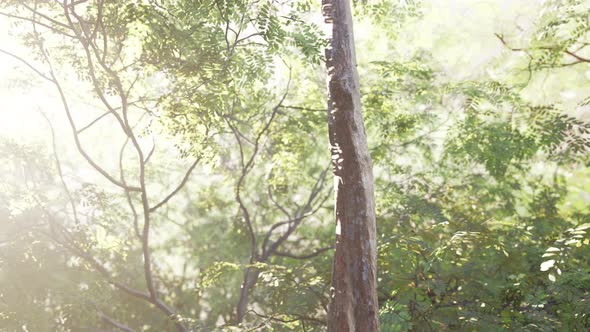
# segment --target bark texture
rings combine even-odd
[[[351,8],[349,0],[323,0],[322,9],[326,22],[332,25],[332,34],[329,46],[326,50],[326,59],[328,74],[328,90],[329,94],[328,117],[331,153],[334,170],[336,230],[336,240],[332,279],[331,300],[328,316],[328,332],[345,332],[349,331],[364,332],[379,331],[376,270],[376,232],[372,164],[368,149],[366,136],[361,111],[359,80],[356,65]]]

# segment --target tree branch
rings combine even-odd
[[[185,174],[182,180],[178,186],[168,195],[161,201],[149,209],[149,212],[153,212],[157,210],[159,208],[164,205],[180,191],[185,185],[188,181],[193,171],[201,160],[201,157],[198,157],[193,163]]]
[[[574,53],[585,47],[583,46],[576,51],[571,51],[567,49],[558,49],[562,52],[578,60],[573,62],[567,63],[561,63],[559,66],[563,67],[577,64],[585,62],[590,64],[590,58],[586,58]],[[501,41],[501,43],[505,46],[512,51],[523,52],[527,53],[531,58],[532,56],[527,52],[536,48],[514,48],[508,45],[503,35],[496,33],[495,32],[495,36]],[[535,49],[546,50],[557,50],[557,47],[547,46],[540,46]]]
[[[27,61],[21,57],[14,54],[8,51],[6,51],[2,49],[0,49],[0,53],[3,53],[12,57],[16,59],[28,67],[36,73],[41,77],[48,81],[52,83],[55,83],[52,78],[51,78],[44,74],[39,70],[37,69]]]
[[[30,18],[25,17],[11,14],[3,12],[0,12],[0,15],[10,18],[16,19],[19,20],[31,22],[40,26],[42,26],[55,32],[64,36],[71,38],[75,38],[75,36],[62,31],[42,22],[34,20]]]
[[[333,244],[332,246],[321,248],[309,254],[301,255],[293,254],[276,250],[274,251],[274,255],[282,257],[286,257],[296,259],[307,259],[315,257],[329,250],[335,249],[334,248]]]
[[[117,321],[111,317],[107,315],[102,311],[95,305],[94,306],[97,311],[100,318],[106,323],[122,331],[127,332],[136,332],[135,330]]]

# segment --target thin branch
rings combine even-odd
[[[274,225],[270,228],[265,237],[263,244],[263,257],[268,257],[273,254],[276,250],[298,227],[303,220],[311,215],[315,214],[319,209],[326,202],[330,195],[326,195],[322,201],[317,205],[315,209],[311,208],[318,194],[322,191],[328,171],[331,167],[327,167],[320,175],[313,187],[306,203],[300,211],[295,214],[296,217],[290,223],[281,222]],[[286,232],[282,235],[274,242],[267,246],[275,229],[284,224],[288,224],[289,226]]]
[[[291,315],[292,314],[284,315],[286,314],[273,315],[269,316],[267,315],[261,314],[250,308],[247,313],[252,313],[257,316],[263,318],[268,319],[259,327],[263,326],[270,321],[274,321],[284,323],[292,323],[292,322],[305,320],[306,321],[311,321],[322,325],[326,325],[324,321],[316,318],[299,315],[295,314]],[[298,317],[293,319],[279,318],[281,316],[293,316]],[[257,329],[253,329],[247,331],[253,331],[255,330],[258,331]]]
[[[560,51],[576,59],[577,61],[566,63],[559,64],[558,66],[561,67],[569,66],[585,62],[590,64],[590,58],[586,58],[574,53],[586,46],[582,46],[582,47],[575,51],[571,51],[567,49],[562,49]],[[528,52],[529,51],[536,48],[516,48],[509,46],[505,39],[503,35],[496,33],[495,32],[495,36],[501,41],[501,43],[505,46],[512,51],[523,52],[532,57]],[[558,48],[550,46],[540,46],[535,49],[548,50],[559,50]]]
[[[269,198],[274,205],[282,212],[283,212],[288,219],[292,219],[292,217],[291,215],[284,206],[283,206],[274,198],[270,184],[267,187],[267,191]]]
[[[38,16],[56,25],[66,29],[70,31],[71,27],[48,16],[47,15],[40,12],[35,8],[32,8],[27,5],[23,2],[21,2],[21,5],[32,13],[34,17]],[[34,25],[38,21],[33,18],[32,22],[33,22]]]
[[[285,106],[281,106],[281,108],[298,110],[314,112],[327,112],[327,110],[325,109],[320,109],[312,108],[297,106],[287,105],[283,105]]]
[[[585,58],[578,55],[573,52],[569,51],[570,50],[565,50],[564,52],[569,55],[575,58],[580,62],[590,62],[590,58]]]
[[[79,134],[91,127],[96,123],[111,113],[109,110],[98,117],[82,128],[77,130],[78,135]]]
[[[494,35],[498,38],[503,45],[512,51],[525,51],[525,49],[520,48],[516,48],[510,47],[506,41],[505,40],[503,35],[501,34],[495,33]]]
[[[274,251],[274,255],[282,257],[286,257],[296,259],[307,259],[315,257],[329,250],[334,249],[334,248],[333,244],[332,246],[321,248],[309,254],[301,255],[293,254],[276,250]]]
[[[78,135],[79,134],[93,126],[96,123],[108,115],[113,113],[109,110],[90,122],[90,123],[80,129],[77,130]],[[128,102],[129,106],[133,105],[139,108],[139,107],[134,104],[136,104],[145,101],[141,99],[139,99],[132,102]],[[113,109],[116,110],[121,108],[117,107]]]
[[[55,83],[52,78],[49,77],[44,74],[39,70],[37,69],[27,61],[24,59],[8,51],[6,51],[2,49],[0,49],[0,53],[3,53],[12,57],[16,59],[28,67],[35,72],[41,77],[50,82]]]
[[[156,144],[154,139],[152,135],[152,147],[148,153],[145,159],[145,164],[147,164],[154,153],[155,152]]]
[[[52,69],[50,70],[51,76],[58,91],[63,105],[74,136],[75,143],[77,148],[79,152],[87,161],[90,165],[108,180],[112,183],[126,190],[135,191],[140,191],[140,188],[132,186],[128,186],[118,181],[111,175],[107,172],[92,159],[86,152],[82,146],[77,133],[76,126],[73,119],[68,103],[66,99],[65,94],[60,84],[56,79]]]
[[[117,321],[111,317],[107,315],[102,311],[95,305],[95,307],[101,319],[108,324],[122,331],[127,332],[136,332],[135,330]]]
[[[201,160],[201,157],[198,157],[193,163],[185,174],[182,180],[178,186],[168,195],[161,201],[157,204],[149,209],[149,212],[153,212],[165,204],[179,192],[185,185],[188,181],[193,171]]]
[[[69,7],[71,7],[76,6],[83,3],[90,1],[88,0],[80,0],[76,1],[71,1],[73,2],[67,5]]]
[[[75,36],[71,35],[42,22],[34,20],[30,18],[25,17],[11,14],[3,12],[0,12],[0,15],[10,18],[31,22],[40,26],[42,26],[51,30],[57,33],[70,38],[75,38]]]

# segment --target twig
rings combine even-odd
[[[201,156],[195,159],[195,160],[189,168],[179,185],[168,195],[161,201],[160,202],[149,209],[149,212],[153,212],[165,204],[179,192],[185,185],[188,181],[193,171],[201,160]]]

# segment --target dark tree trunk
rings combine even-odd
[[[326,52],[326,61],[328,73],[328,89],[329,95],[328,118],[331,152],[334,169],[336,229],[336,241],[332,280],[331,299],[328,316],[328,332],[368,332],[379,331],[376,270],[376,233],[372,165],[368,149],[361,111],[359,81],[356,65],[351,9],[349,0],[323,0],[322,9],[326,22],[332,24],[332,36]]]
[[[248,267],[244,275],[243,281],[241,285],[240,296],[239,301],[237,307],[237,324],[242,323],[247,312],[250,294],[252,290],[257,282],[261,271],[259,271]]]

